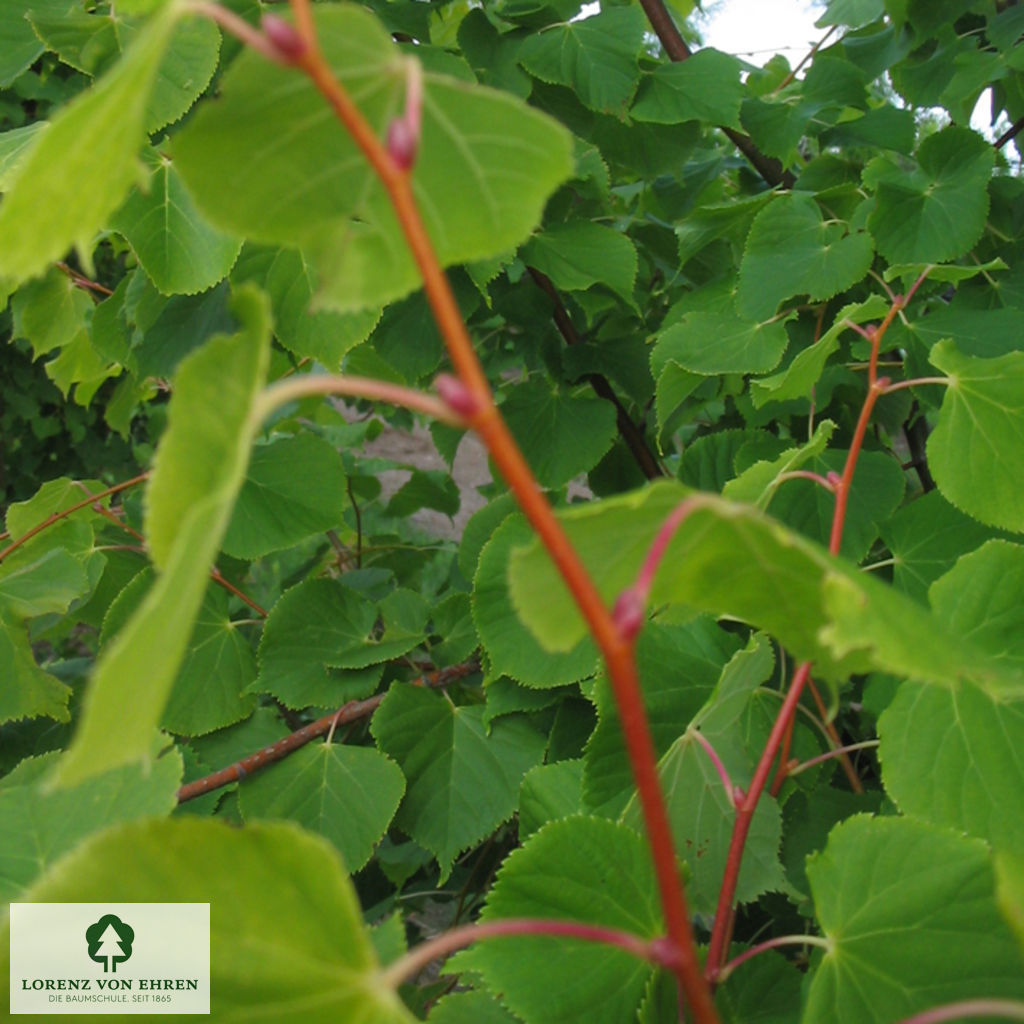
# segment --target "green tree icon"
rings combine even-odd
[[[126,923],[113,914],[107,914],[87,928],[85,935],[88,945],[88,952],[91,959],[104,964],[104,972],[116,972],[116,964],[127,961],[131,956],[134,937],[134,930]]]

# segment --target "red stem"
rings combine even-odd
[[[898,1024],[942,1024],[942,1022],[959,1021],[973,1017],[991,1017],[1016,1021],[1024,1021],[1024,1002],[1013,1000],[987,999],[977,999],[946,1004],[914,1015],[903,1020]]]
[[[474,399],[478,411],[466,419],[485,444],[491,456],[572,593],[605,660],[622,723],[623,732],[643,811],[668,932],[678,954],[674,974],[698,1021],[713,1024],[718,1021],[709,987],[702,977],[689,912],[676,865],[676,855],[658,779],[655,750],[645,711],[635,663],[633,639],[620,629],[552,511],[530,469],[494,403],[489,386],[452,291],[425,228],[412,188],[408,166],[394,159],[331,70],[318,47],[310,0],[291,0],[298,32],[308,49],[297,63],[321,92],[373,168],[387,192],[423,280],[426,296],[458,377]]]
[[[791,945],[816,945],[828,949],[832,947],[830,941],[819,936],[801,935],[788,935],[776,937],[758,944],[752,947],[736,957],[720,969],[717,973],[715,979],[719,983],[724,981],[738,966],[756,956],[771,949]]]
[[[803,689],[810,675],[811,662],[804,662],[797,669],[761,756],[748,791],[738,807],[714,919],[714,923],[706,965],[706,977],[711,981],[724,962],[728,946],[733,904],[745,844],[755,809],[767,782],[774,760],[789,722],[794,714]]]
[[[482,939],[523,935],[565,937],[615,946],[637,957],[664,967],[671,967],[673,959],[672,950],[661,939],[647,939],[625,931],[573,922],[544,919],[506,919],[495,921],[470,924],[449,930],[417,946],[382,972],[379,981],[385,986],[395,988],[403,981],[416,975],[433,961]]]

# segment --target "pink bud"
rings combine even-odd
[[[291,64],[298,63],[305,55],[307,51],[306,43],[292,24],[273,14],[264,14],[261,23],[264,34],[282,63]]]
[[[481,410],[481,403],[477,398],[461,380],[449,374],[440,374],[435,381],[435,387],[439,395],[448,407],[460,416],[468,420],[476,416]]]
[[[829,471],[825,479],[835,492],[842,483],[842,477],[835,471]]]
[[[387,148],[390,155],[402,171],[409,171],[415,163],[418,147],[418,137],[404,116],[392,120],[388,128],[387,137]]]
[[[625,588],[619,595],[612,612],[612,618],[624,639],[631,641],[640,631],[646,620],[645,599],[635,586]]]

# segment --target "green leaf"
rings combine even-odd
[[[1019,755],[1024,746],[1024,700],[1001,700],[968,683],[951,690],[931,690],[904,682],[879,722],[880,756],[887,790],[906,813],[977,836],[1003,848],[1024,852],[1024,822],[1019,815],[1005,813],[1024,785],[1024,768]],[[976,551],[965,556],[930,588],[931,603],[951,634],[972,643],[996,661],[1018,669],[1024,666],[1024,548],[1001,540],[990,540]]]
[[[594,467],[611,446],[617,434],[614,406],[604,400],[587,394],[561,394],[540,378],[515,386],[501,405],[501,412],[541,485],[553,489],[562,487],[576,476]]]
[[[738,642],[723,631],[707,616],[681,626],[668,626],[655,622],[649,624],[638,637],[636,649],[637,667],[657,757],[666,754],[676,739],[685,732],[710,695],[725,665],[738,647]],[[605,815],[618,816],[635,790],[622,732],[620,715],[606,677],[601,677],[594,693],[599,713],[598,724],[587,744],[584,792],[588,809]]]
[[[510,597],[508,576],[509,554],[514,546],[528,542],[533,535],[524,519],[518,515],[508,519],[497,528],[481,552],[474,580],[472,603],[473,619],[488,661],[489,677],[507,675],[527,686],[549,689],[593,675],[598,659],[596,648],[583,629],[565,649],[553,653],[545,648],[519,618]]]
[[[582,807],[583,760],[574,759],[536,766],[526,773],[520,790],[518,814],[518,834],[520,842],[524,842],[535,832],[548,822],[581,813]]]
[[[26,338],[30,342],[35,356],[43,355],[69,344],[85,329],[92,303],[85,291],[76,287],[69,276],[52,267],[42,278],[31,282],[19,289],[12,300],[13,336]]]
[[[987,185],[993,167],[994,151],[990,143],[968,128],[951,126],[925,139],[917,152],[917,166],[909,171],[884,157],[878,157],[865,167],[864,182],[876,195],[876,206],[868,221],[880,254],[892,263],[940,263],[960,257],[977,241],[983,230],[989,204]]]
[[[558,288],[569,291],[585,291],[598,283],[608,287],[632,307],[636,304],[633,295],[638,267],[636,248],[627,236],[610,227],[588,221],[577,220],[553,225],[533,237],[521,250],[520,257],[529,266],[545,274]]]
[[[876,20],[885,13],[884,0],[830,0],[825,11],[814,25],[821,28],[839,25],[851,28],[859,28]]]
[[[744,91],[740,77],[741,63],[737,58],[709,47],[700,50],[684,61],[660,65],[650,74],[644,76],[630,114],[637,121],[671,124],[692,120],[703,121],[740,130],[739,114]]]
[[[518,1019],[502,1006],[498,998],[482,991],[459,991],[440,999],[431,1011],[431,1024],[518,1024]]]
[[[407,790],[395,820],[396,825],[437,857],[443,882],[449,875],[455,856],[490,832],[515,811],[521,779],[542,757],[546,739],[522,719],[510,716],[493,723],[488,732],[482,723],[482,706],[456,706],[442,695],[406,685],[393,685],[371,721],[371,730],[381,750],[397,761],[407,779]]]
[[[638,57],[648,25],[642,12],[636,7],[612,7],[586,18],[552,25],[526,38],[519,49],[518,60],[526,70],[544,82],[568,86],[576,91],[581,102],[592,110],[623,116],[633,97],[639,76]]]
[[[758,461],[727,482],[722,489],[723,498],[753,505],[762,511],[768,507],[780,486],[785,482],[779,479],[781,475],[801,469],[811,460],[821,455],[825,449],[835,429],[835,424],[830,420],[822,420],[817,425],[812,436],[805,444],[788,449],[775,459]]]
[[[862,563],[879,534],[879,523],[885,520],[903,500],[906,484],[903,472],[898,462],[887,452],[869,451],[860,453],[850,490],[840,553],[854,563]],[[805,479],[788,480],[776,491],[769,507],[770,515],[824,546],[830,541],[835,504],[835,496],[819,484]],[[804,468],[826,478],[829,473],[842,474],[849,452],[831,450],[808,458]],[[735,498],[726,488],[726,497]]]
[[[793,296],[806,295],[813,301],[831,298],[859,281],[871,266],[874,248],[871,237],[864,232],[850,233],[848,225],[832,220],[826,222],[816,201],[803,193],[787,193],[779,196],[755,217],[740,267],[740,280],[736,308],[743,315],[753,319],[765,319],[774,315],[780,302]]]
[[[165,902],[171,892],[177,901],[211,904],[211,1009],[213,1019],[268,1017],[281,1022],[309,1021],[311,1003],[319,1017],[361,1024],[411,1024],[413,1019],[394,992],[379,984],[379,967],[354,889],[335,850],[324,840],[290,825],[252,825],[241,831],[208,821],[184,819],[116,827],[84,844],[55,866],[24,898],[31,902]],[[9,932],[3,939],[4,958],[9,957]],[[2,963],[5,985],[10,970]]]
[[[89,591],[89,581],[81,564],[64,548],[56,548],[39,555],[33,550],[21,548],[0,564],[0,605],[14,615],[28,618],[41,614],[66,612],[71,602]]]
[[[59,112],[17,169],[0,211],[0,235],[6,240],[0,254],[0,275],[22,280],[36,275],[73,245],[88,260],[94,237],[137,178],[136,156],[145,135],[148,100],[163,53],[170,40],[177,16],[175,6],[170,4],[148,22],[124,56],[110,72]],[[80,187],[100,164],[103,168],[103,187]]]
[[[576,816],[549,823],[509,856],[500,870],[481,917],[485,921],[526,916],[616,928],[648,939],[660,934],[663,928],[647,844],[633,830],[603,819]],[[529,937],[488,939],[460,958],[463,965],[481,971],[490,989],[503,994],[505,1002],[517,1015],[538,1024],[617,1024],[634,1018],[652,969],[649,964],[617,948],[566,937]]]
[[[1008,266],[1002,258],[996,258],[984,263],[977,263],[969,265],[945,264],[941,265],[918,263],[892,265],[885,270],[883,277],[886,282],[901,278],[912,282],[923,275],[927,276],[928,280],[956,283],[971,279],[981,274],[989,274],[996,271],[1007,270]]]
[[[880,295],[872,295],[865,301],[843,307],[836,316],[832,327],[816,342],[798,353],[787,368],[772,376],[751,382],[751,393],[754,405],[758,409],[774,401],[785,401],[795,398],[811,397],[814,386],[824,370],[826,361],[839,347],[839,339],[843,332],[849,330],[851,323],[858,324],[884,316],[890,306]]]
[[[195,294],[211,287],[227,275],[239,254],[242,242],[211,227],[197,210],[170,157],[152,150],[145,154],[152,173],[145,187],[135,187],[109,224],[126,237],[146,273],[160,291],[168,295],[176,293]]]
[[[1024,741],[1024,701],[999,700],[968,682],[953,690],[905,681],[879,719],[880,757],[886,789],[904,813],[935,824],[949,826],[1017,853],[1024,853],[1024,825],[1019,814],[1006,812],[1017,804],[1024,778],[1020,755]]]
[[[31,0],[31,4],[23,0],[1,0],[0,5],[0,87],[6,88],[44,52],[44,45],[34,31],[31,23],[25,16],[29,10],[56,16],[68,14],[75,5],[72,0]]]
[[[342,679],[328,671],[328,667],[364,668],[403,654],[416,646],[417,638],[406,637],[397,642],[375,641],[372,635],[378,614],[376,606],[354,590],[328,578],[307,580],[285,592],[275,605],[265,623],[259,651],[259,676],[250,688],[254,692],[271,692],[289,707],[336,706],[347,698]],[[357,679],[381,678],[378,669]]]
[[[363,867],[386,830],[405,790],[405,779],[395,763],[372,748],[347,746],[343,744],[312,743],[242,785],[239,797],[240,808],[247,822],[276,818],[290,820],[329,839],[338,849],[349,871],[354,872]]]
[[[31,146],[48,126],[47,121],[37,121],[33,123],[0,133],[0,192],[7,190],[17,167],[26,156]]]
[[[232,281],[256,280],[270,297],[274,316],[274,333],[283,345],[298,357],[315,359],[333,372],[338,370],[346,353],[366,339],[379,320],[380,312],[374,309],[351,313],[336,313],[324,310],[313,310],[312,305],[317,279],[316,272],[306,255],[294,249],[270,249],[249,244],[245,247],[232,275]]]
[[[6,682],[0,689],[0,723],[44,716],[63,722],[71,720],[67,707],[71,692],[70,687],[37,665],[24,623],[0,606],[0,675]]]
[[[853,817],[833,830],[826,851],[810,857],[807,868],[818,920],[831,946],[813,971],[802,1016],[806,1024],[826,1019],[841,1024],[884,1024],[945,1003],[973,998],[1022,998],[1024,983],[1019,952],[995,905],[993,872],[984,843],[906,819]]]
[[[403,518],[425,508],[433,509],[451,517],[458,513],[460,502],[460,492],[454,480],[447,472],[435,470],[413,470],[410,477],[389,500],[384,515]]]
[[[805,975],[789,960],[771,950],[752,959],[745,964],[747,969],[739,976],[730,975],[715,991],[716,1007],[721,1015],[723,1024],[789,1024],[798,1019],[801,1002],[801,982]]]
[[[214,225],[256,240],[299,247],[308,253],[322,276],[321,304],[341,311],[377,306],[408,293],[419,283],[418,273],[382,185],[316,89],[291,69],[269,65],[263,57],[248,51],[235,61],[221,82],[221,101],[204,107],[175,138],[176,164],[201,209]],[[411,185],[443,264],[483,259],[509,250],[535,227],[548,193],[571,172],[569,136],[560,126],[506,94],[429,74],[425,76],[423,134]],[[403,101],[406,79],[405,60],[372,14],[353,5],[317,9],[315,16],[319,42],[331,67],[351,96],[358,97],[374,131],[381,137]]]
[[[210,566],[228,522],[233,501],[243,481],[251,440],[253,407],[265,377],[269,344],[269,313],[262,295],[244,288],[235,297],[233,309],[245,326],[237,335],[215,338],[181,363],[169,409],[169,426],[161,441],[149,485],[146,534],[152,556],[162,573],[137,612],[100,657],[86,695],[84,717],[56,775],[61,785],[70,785],[109,769],[147,757],[152,736],[185,653],[194,620],[205,593]]]
[[[732,313],[694,311],[686,314],[677,322],[661,333],[651,356],[652,370],[657,376],[668,362],[673,362],[687,371],[704,375],[717,375],[727,373],[763,373],[771,370],[778,364],[788,343],[785,327],[779,321],[759,323],[744,319]]]
[[[747,649],[737,653],[722,671],[718,684],[706,703],[660,759],[658,769],[677,853],[689,866],[688,900],[695,913],[714,915],[735,823],[735,806],[709,756],[693,734],[699,728],[720,757],[734,785],[747,787],[753,772],[753,758],[744,741],[742,719],[757,688],[767,681],[774,666],[774,656],[769,642],[763,636],[752,640]],[[736,890],[736,901],[747,903],[767,891],[783,888],[784,878],[779,856],[782,826],[778,803],[767,794],[762,796],[752,819]],[[620,820],[634,828],[643,828],[643,819],[637,796],[633,795]]]
[[[344,474],[338,452],[327,442],[309,433],[273,438],[270,443],[255,447],[223,543],[223,550],[235,558],[251,560],[290,546],[340,525],[347,498]]]
[[[997,897],[1004,916],[1010,926],[1016,933],[1021,950],[1024,956],[1024,856],[1016,856],[998,852],[993,860],[997,878]]]
[[[146,131],[153,133],[179,120],[193,105],[206,88],[218,67],[221,43],[221,32],[211,19],[203,17],[185,19],[177,23],[169,46],[162,59],[147,107]],[[175,9],[177,3],[166,3],[165,9]],[[123,12],[123,5],[119,5],[118,10]]]
[[[1024,353],[1016,352],[988,360],[962,355],[950,341],[934,345],[929,356],[931,363],[949,378],[937,424],[927,443],[928,464],[942,493],[951,503],[981,522],[1019,532],[1024,531],[1024,495],[1016,484],[1024,468]]]
[[[6,826],[0,835],[0,901],[8,902],[22,898],[27,889],[58,859],[90,835],[116,823],[168,815],[176,805],[176,793],[182,779],[182,756],[175,750],[156,757],[150,769],[135,765],[115,769],[68,789],[49,788],[45,776],[58,760],[57,751],[23,761],[4,778],[0,793],[0,811]]]
[[[932,491],[903,506],[880,528],[880,532],[894,559],[893,586],[926,604],[929,586],[949,570],[963,553],[979,546],[992,536],[993,531],[960,512],[946,501],[938,491]]]
[[[694,508],[669,545],[651,592],[652,607],[671,601],[718,615],[726,614],[757,625],[778,638],[798,659],[815,660],[819,674],[840,678],[872,668],[953,685],[964,678],[1001,693],[1021,693],[1021,679],[992,662],[972,646],[952,637],[918,605],[746,506],[733,504],[708,494],[693,495]],[[624,588],[632,584],[654,538],[666,518],[690,492],[671,482],[658,483],[640,491],[560,514],[563,525],[609,606]],[[553,650],[564,650],[586,631],[583,623],[563,584],[535,543],[512,552],[509,569],[510,589],[517,611],[541,642]],[[614,552],[608,550],[607,536],[616,537]],[[893,632],[891,622],[899,620],[902,629]],[[751,564],[760,566],[757,575],[750,572]]]

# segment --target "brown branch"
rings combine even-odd
[[[598,396],[608,401],[615,407],[617,426],[620,435],[630,450],[641,470],[650,481],[665,476],[657,460],[648,447],[642,432],[636,425],[614,391],[609,381],[601,373],[586,373],[585,378]],[[557,289],[546,275],[532,267],[527,267],[528,271],[535,282],[551,299],[553,306],[553,319],[566,344],[570,346],[580,344],[581,340]]]
[[[75,504],[52,514],[46,519],[29,530],[0,552],[0,563],[2,561],[30,539],[57,522],[97,501],[136,485],[146,480],[149,475],[148,471],[129,480],[113,486],[101,492],[94,494]]]
[[[911,407],[910,414],[903,428],[911,455],[911,463],[919,478],[924,492],[934,490],[936,486],[928,465],[926,451],[926,445],[929,433],[927,422],[921,412],[916,400]]]
[[[790,190],[795,183],[795,177],[776,159],[763,154],[749,136],[722,125],[721,129],[746,158],[766,183],[773,187],[781,185]],[[640,0],[649,21],[670,59],[675,62],[680,62],[692,56],[692,52],[686,43],[662,0]]]
[[[346,724],[367,716],[374,711],[384,698],[383,693],[364,700],[348,702],[337,710],[293,732],[280,740],[249,755],[227,767],[183,785],[178,791],[176,801],[180,804],[235,782],[272,763],[279,760],[341,724]],[[422,675],[410,685],[434,687],[444,686],[476,671],[478,666],[474,660]]]
[[[67,275],[75,286],[87,290],[94,291],[105,296],[109,296],[113,295],[113,291],[107,287],[97,282],[90,279],[64,262],[58,261],[56,264],[57,268]]]
[[[1024,127],[1024,116],[1017,119],[1009,129],[993,143],[994,148],[998,150],[1016,137]]]

